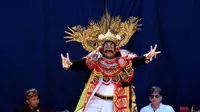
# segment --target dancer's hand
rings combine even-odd
[[[152,59],[154,56],[156,59],[156,55],[161,53],[161,51],[156,51],[157,47],[157,43],[154,47],[153,49],[151,45],[150,50],[151,51],[144,56],[146,56],[146,60],[147,59],[153,60]]]
[[[72,64],[71,60],[70,62],[69,54],[67,52],[67,57],[64,57],[62,53],[61,55],[62,63],[63,68],[67,70],[69,67],[70,69],[70,67]]]

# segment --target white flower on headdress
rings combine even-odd
[[[107,33],[106,33],[105,37],[110,37],[108,36],[113,37],[114,36],[110,31],[109,29]]]
[[[121,40],[121,36],[120,35],[116,35],[117,40]]]
[[[106,37],[102,34],[100,34],[98,37],[99,40],[102,40]]]

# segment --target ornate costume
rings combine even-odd
[[[142,65],[150,61],[144,56],[139,56],[126,50],[120,49],[118,48],[124,46],[128,42],[131,37],[138,29],[140,19],[133,17],[129,18],[129,20],[122,22],[119,16],[115,18],[111,19],[105,19],[111,17],[108,15],[104,15],[98,23],[90,22],[88,28],[82,28],[81,26],[77,26],[70,28],[71,32],[65,32],[71,36],[64,37],[70,39],[66,42],[76,41],[82,44],[84,49],[91,52],[80,61],[74,61],[72,65],[69,68],[69,70],[86,69],[92,72],[90,76],[82,94],[76,109],[75,112],[92,112],[91,108],[100,108],[100,104],[101,106],[100,112],[108,111],[105,112],[137,112],[137,109],[135,101],[136,97],[133,90],[135,86],[131,86],[131,81],[134,76],[134,68],[137,66]],[[111,58],[107,58],[104,54],[103,48],[102,47],[106,42],[113,42],[116,46],[115,50],[116,52],[115,56]],[[103,103],[99,103],[97,107],[93,104],[100,102],[104,102],[105,101],[109,104],[103,105]],[[108,25],[107,23],[111,23]]]

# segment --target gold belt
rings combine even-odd
[[[96,93],[95,92],[95,96],[96,96],[104,100],[108,100],[111,101],[113,100],[113,96],[106,96]]]

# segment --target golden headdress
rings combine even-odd
[[[137,23],[142,19],[139,19],[135,17],[131,17],[126,21],[122,22],[120,16],[114,17],[116,18],[111,18],[109,14],[104,14],[106,15],[102,16],[101,20],[96,23],[93,21],[89,22],[89,24],[87,28],[80,26],[80,25],[72,27],[73,28],[68,27],[68,29],[72,32],[64,31],[70,36],[65,36],[64,38],[70,39],[66,42],[76,41],[82,44],[83,48],[88,51],[91,52],[97,49],[103,42],[107,41],[111,41],[113,42],[120,47],[121,47],[127,44],[132,35],[137,31],[135,30],[139,30],[141,28],[137,28],[142,25]],[[107,24],[108,22],[109,24],[109,25]]]
[[[120,35],[115,35],[110,32],[110,30],[108,30],[108,31],[105,35],[101,34],[98,36],[98,38],[101,44],[102,44],[106,41],[110,41],[115,43],[117,46],[118,44],[121,39]]]

